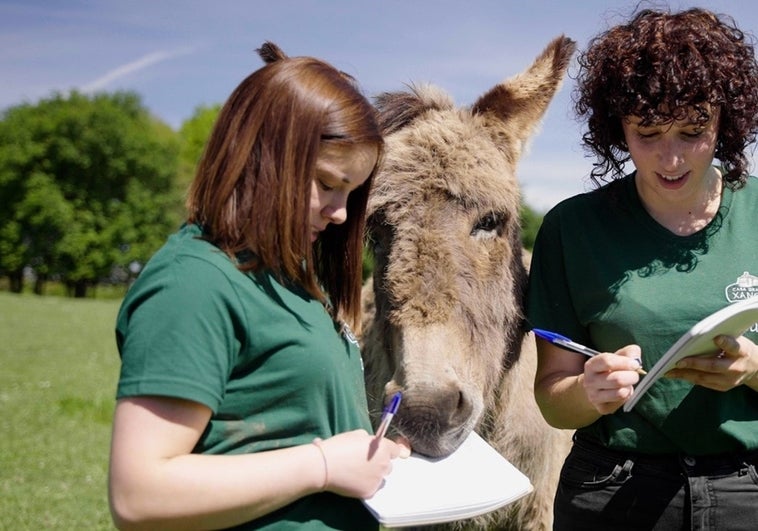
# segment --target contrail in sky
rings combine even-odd
[[[116,68],[81,88],[82,92],[89,93],[103,89],[116,80],[124,77],[149,67],[153,65],[173,58],[185,54],[191,53],[194,49],[190,47],[167,51],[159,51],[150,53],[136,60]]]

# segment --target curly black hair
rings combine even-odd
[[[668,123],[695,115],[698,122],[705,123],[710,119],[709,107],[720,107],[720,119],[715,157],[723,164],[725,185],[735,189],[745,186],[748,172],[747,147],[755,141],[758,130],[758,69],[752,39],[737,27],[732,18],[698,8],[674,13],[645,9],[640,11],[626,24],[616,26],[593,38],[578,59],[577,85],[573,95],[576,115],[587,122],[587,130],[582,137],[585,148],[597,157],[590,176],[597,185],[622,176],[624,165],[630,158],[622,129],[622,118],[632,115],[640,116],[643,125]]]

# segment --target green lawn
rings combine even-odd
[[[110,428],[119,363],[113,329],[120,300],[81,299],[0,293],[0,530],[79,529],[113,529],[107,505],[106,482]]]

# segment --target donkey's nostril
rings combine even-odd
[[[470,418],[474,409],[472,401],[466,397],[466,395],[462,390],[458,394],[458,399],[457,406],[452,413],[450,424],[462,424],[466,422],[466,419]]]

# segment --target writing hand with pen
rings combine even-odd
[[[318,438],[313,441],[314,446],[320,451],[324,476],[323,483],[320,490],[333,492],[345,496],[360,498],[367,498],[373,495],[381,485],[384,478],[392,469],[392,460],[396,458],[407,458],[410,454],[410,449],[405,441],[396,442],[384,436],[389,422],[397,411],[400,399],[391,403],[388,409],[395,408],[391,414],[386,411],[382,424],[375,435],[370,434],[364,430],[356,430],[339,434],[324,440]]]
[[[640,380],[640,376],[646,374],[641,365],[641,348],[637,345],[628,345],[614,352],[600,352],[575,342],[568,338],[557,333],[535,328],[533,332],[540,339],[563,350],[567,350],[583,355],[584,359],[577,357],[567,357],[559,364],[555,366],[554,373],[537,375],[542,382],[553,380],[557,381],[572,373],[577,375],[590,406],[583,414],[575,409],[570,416],[572,424],[564,424],[557,418],[551,425],[564,428],[575,428],[590,424],[600,415],[610,414],[619,409],[632,395],[634,387]]]

